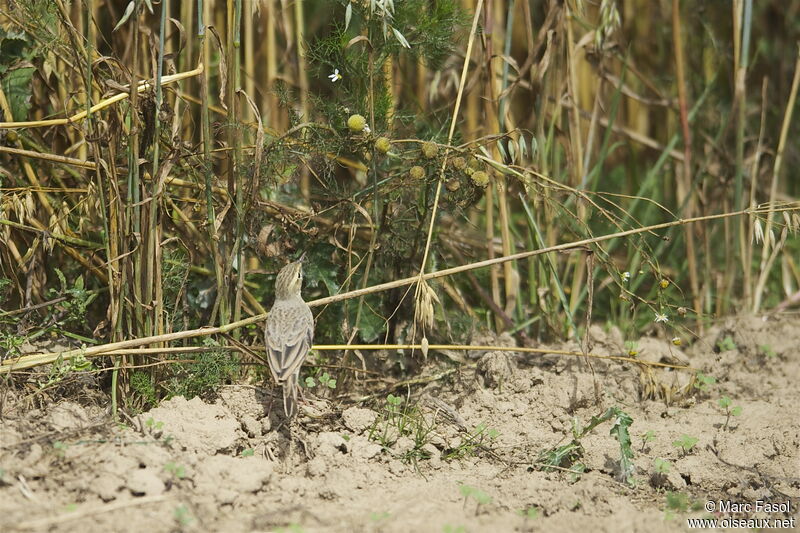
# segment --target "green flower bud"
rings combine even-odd
[[[390,140],[386,137],[379,137],[375,142],[375,148],[377,151],[385,154],[390,150],[391,144]]]
[[[359,132],[363,131],[366,125],[366,119],[362,115],[358,114],[352,114],[348,119],[347,124],[349,129],[355,132]]]

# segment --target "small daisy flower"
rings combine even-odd
[[[630,280],[631,276],[630,272],[626,271],[622,273],[621,278],[623,283],[627,283]]]
[[[659,323],[667,323],[669,320],[666,314],[656,313],[655,316],[654,322]]]
[[[334,83],[337,81],[342,79],[342,75],[340,73],[338,68],[336,68],[333,73],[328,76],[332,83]]]

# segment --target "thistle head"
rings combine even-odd
[[[300,296],[303,278],[302,265],[305,253],[297,261],[290,263],[281,269],[277,276],[275,287],[275,296],[277,300],[283,300],[291,298],[295,296]]]

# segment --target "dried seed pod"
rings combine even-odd
[[[480,187],[486,187],[489,182],[489,178],[488,174],[484,171],[475,171],[470,177],[474,184]]]
[[[422,153],[426,158],[431,159],[435,157],[438,153],[438,145],[433,142],[429,142],[422,143],[421,149]]]
[[[413,179],[417,180],[421,180],[425,178],[425,169],[420,166],[413,166],[409,172],[409,176]]]

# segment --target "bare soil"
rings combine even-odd
[[[686,531],[687,517],[796,518],[800,492],[800,320],[748,318],[717,325],[685,352],[665,340],[646,338],[639,343],[640,359],[685,362],[717,380],[701,390],[693,386],[686,371],[659,370],[645,376],[635,364],[570,357],[495,353],[477,354],[477,362],[413,390],[424,420],[434,427],[420,453],[415,454],[413,438],[403,437],[385,448],[374,437],[395,430],[375,419],[383,409],[308,398],[299,418],[290,428],[283,424],[282,407],[266,389],[243,385],[224,387],[213,400],[174,398],[124,424],[114,424],[104,398],[83,394],[34,409],[24,391],[7,387],[0,425],[0,531],[227,531],[470,531]],[[580,476],[561,470],[542,471],[534,466],[542,451],[570,441],[574,419],[583,425],[613,405],[631,416],[636,485],[630,486],[619,479],[620,448],[607,421],[581,441],[586,472]],[[595,353],[623,352],[621,335],[592,328]],[[751,504],[750,510],[735,514],[703,511],[706,501]],[[474,447],[467,435],[482,423],[498,433]],[[790,503],[789,512],[755,510],[756,501]],[[742,414],[728,418],[718,403],[721,396],[729,396]],[[672,444],[684,434],[699,440],[687,454]],[[688,508],[666,502],[668,493],[685,495]],[[668,472],[657,473],[655,459],[669,461]],[[461,458],[445,458],[460,450]],[[654,440],[642,439],[651,430]]]

